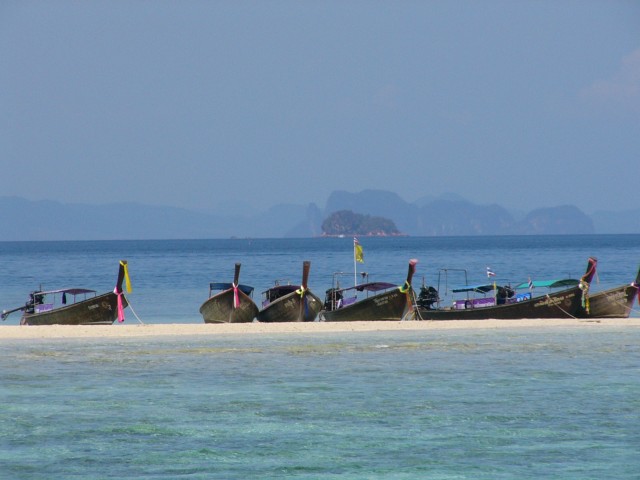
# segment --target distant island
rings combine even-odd
[[[330,237],[344,235],[415,236],[564,235],[640,233],[640,209],[594,212],[588,215],[575,205],[533,208],[529,211],[515,211],[496,204],[479,205],[453,193],[436,196],[427,195],[409,203],[396,193],[382,190],[367,190],[351,192],[337,190],[331,193],[325,205],[307,204],[277,204],[262,210],[238,209],[223,202],[212,205],[208,211],[197,211],[168,206],[153,206],[134,203],[117,203],[101,205],[67,204],[51,200],[29,200],[19,197],[0,197],[0,218],[4,221],[0,233],[0,241],[67,240],[179,239],[239,238],[295,238]]]
[[[321,228],[323,236],[340,236],[347,235],[370,236],[397,236],[401,234],[392,220],[381,217],[355,213],[350,210],[341,210],[331,214],[322,223]]]

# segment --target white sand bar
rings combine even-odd
[[[452,329],[483,329],[563,327],[582,328],[625,327],[640,327],[640,317],[626,319],[539,319],[505,320],[428,321],[352,322],[265,323],[229,324],[116,324],[108,326],[72,326],[62,325],[40,326],[0,326],[0,340],[19,339],[100,338],[118,338],[156,336],[218,335],[223,334],[239,335],[244,334],[252,335],[290,333],[302,333],[306,334],[321,333],[388,331],[422,331]]]

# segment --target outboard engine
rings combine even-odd
[[[44,295],[38,295],[39,291],[34,291],[29,294],[29,298],[25,304],[25,313],[32,314],[35,312],[35,306],[43,303],[44,299]]]
[[[497,300],[497,304],[500,305],[506,303],[506,298],[511,298],[515,295],[515,291],[509,286],[500,286],[498,287],[497,288],[497,292],[496,296]]]
[[[336,288],[331,288],[326,290],[326,294],[325,298],[324,309],[328,311],[332,311],[336,309],[339,302],[343,297],[341,292]]]
[[[434,287],[430,286],[425,286],[423,285],[420,290],[417,300],[417,304],[419,308],[428,309],[432,309],[434,304],[440,300],[438,295],[438,291]]]

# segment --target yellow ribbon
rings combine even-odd
[[[132,291],[131,283],[128,271],[128,265],[127,261],[120,260],[120,265],[123,266],[124,270],[126,289],[128,293],[131,293]]]
[[[411,286],[406,280],[404,284],[404,285],[398,287],[401,292],[404,293],[408,292],[411,288]]]

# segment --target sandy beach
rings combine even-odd
[[[71,326],[63,325],[41,326],[0,326],[0,340],[25,339],[105,338],[119,338],[152,336],[229,335],[249,335],[295,333],[311,334],[322,333],[389,331],[414,331],[474,329],[537,328],[570,327],[575,328],[628,327],[640,327],[640,318],[622,319],[543,319],[497,320],[445,321],[352,322],[266,323],[228,324],[116,324],[109,326]]]

